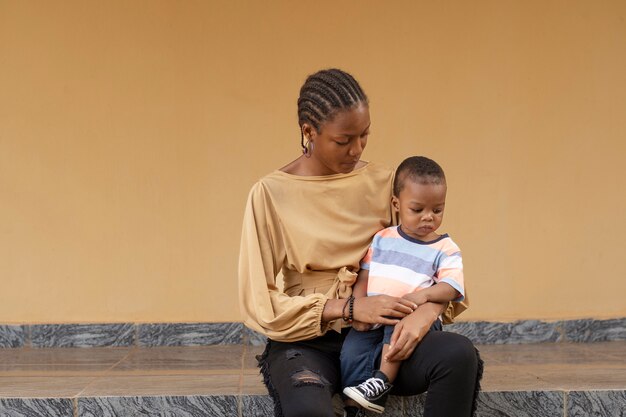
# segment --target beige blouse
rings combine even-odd
[[[393,175],[391,170],[372,163],[348,173],[325,176],[297,176],[277,170],[258,181],[253,187],[249,195],[244,216],[239,263],[239,296],[244,324],[274,340],[293,341],[310,339],[324,334],[328,329],[341,330],[341,319],[328,323],[321,323],[322,311],[328,298],[348,298],[362,258],[376,232],[392,223],[394,215],[390,203]],[[284,290],[280,292],[276,280],[280,271],[284,277]]]

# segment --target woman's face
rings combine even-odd
[[[309,162],[317,175],[329,175],[341,173],[348,173],[354,170],[367,143],[370,125],[369,107],[365,104],[360,104],[354,108],[340,111],[331,119],[322,124],[318,133],[312,126],[305,123],[302,128],[306,138],[310,138],[312,146]]]

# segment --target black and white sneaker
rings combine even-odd
[[[364,408],[379,413],[384,413],[385,405],[390,389],[391,391],[392,385],[386,381],[388,381],[385,375],[381,371],[376,371],[374,377],[370,378],[364,382],[357,386],[347,387],[342,391],[345,395],[355,401]]]

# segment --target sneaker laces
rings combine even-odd
[[[371,396],[376,396],[385,390],[386,386],[385,382],[381,378],[372,377],[367,380],[359,385],[362,390],[366,392],[366,395]]]

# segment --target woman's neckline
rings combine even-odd
[[[361,161],[365,164],[364,165],[351,171],[347,173],[341,173],[325,175],[301,175],[288,173],[279,169],[275,169],[274,173],[287,177],[295,179],[304,180],[322,180],[333,179],[352,176],[360,173],[368,168],[371,164],[371,162],[364,160]]]

